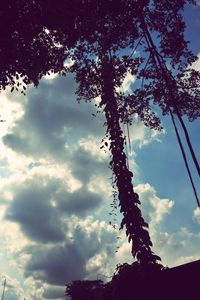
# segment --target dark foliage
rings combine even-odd
[[[74,281],[66,286],[66,296],[68,300],[122,300],[126,299],[127,300],[138,299],[142,300],[151,299],[149,300],[157,299],[157,282],[159,277],[162,276],[164,268],[160,265],[157,264],[143,265],[136,262],[131,265],[128,264],[118,265],[116,271],[111,281],[105,284],[101,281]]]
[[[4,0],[0,2],[0,88],[4,90],[6,86],[10,86],[11,90],[18,89],[23,92],[26,88],[26,85],[30,83],[37,85],[41,77],[49,71],[59,72],[63,67],[63,63],[65,58],[63,48],[56,47],[53,39],[48,34],[42,18],[43,17],[39,1],[23,0]]]
[[[74,281],[66,286],[66,295],[69,300],[88,300],[92,299],[99,300],[104,299],[102,298],[105,288],[103,283],[101,280],[97,280],[93,281],[85,280],[87,281]]]
[[[131,265],[125,264],[118,266],[116,272],[110,282],[104,284],[101,282],[96,286],[95,281],[91,281],[88,286],[88,281],[76,281],[68,285],[66,291],[67,300],[86,299],[81,297],[87,293],[87,300],[132,300],[156,300],[183,299],[181,300],[195,299],[198,293],[197,289],[198,287],[198,281],[200,273],[200,260],[172,268],[163,268],[159,265],[155,264],[147,265],[141,265],[136,262]],[[75,298],[74,289],[79,292],[79,298]],[[84,294],[86,287],[89,287],[88,292]],[[91,289],[91,285],[93,293],[89,292]]]

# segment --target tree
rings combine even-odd
[[[132,124],[135,113],[148,127],[161,130],[161,125],[158,116],[152,111],[152,104],[160,105],[163,115],[169,114],[178,116],[181,121],[184,114],[192,121],[200,115],[199,88],[200,73],[188,68],[197,58],[188,50],[183,34],[184,30],[184,24],[180,12],[186,3],[194,3],[194,1],[177,0],[172,3],[171,1],[125,0],[79,0],[71,1],[67,0],[51,1],[40,0],[36,2],[29,0],[25,0],[22,4],[17,0],[17,12],[14,16],[14,29],[11,25],[11,41],[15,40],[17,52],[12,52],[6,64],[2,67],[1,86],[10,85],[15,88],[19,83],[17,76],[26,84],[33,82],[36,86],[41,77],[49,71],[65,75],[68,71],[74,73],[79,86],[77,92],[78,99],[90,101],[97,97],[101,99],[99,104],[106,116],[107,135],[110,141],[109,147],[112,155],[110,165],[113,172],[118,193],[120,210],[123,215],[121,228],[125,227],[128,239],[132,244],[132,253],[140,264],[155,264],[160,258],[153,253],[151,241],[148,230],[148,224],[144,221],[139,207],[140,203],[139,196],[134,192],[132,181],[133,175],[127,165],[124,149],[124,137],[121,127],[121,122]],[[137,77],[139,86],[130,94],[125,94],[119,89],[128,71]],[[31,33],[28,39],[22,25],[28,17],[28,27]],[[66,60],[73,62],[71,66],[64,65]],[[19,59],[19,53],[22,49],[24,57]],[[30,58],[27,65],[27,54]],[[176,46],[173,42],[176,37]],[[170,64],[170,69],[166,67]]]

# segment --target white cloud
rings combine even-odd
[[[194,210],[193,215],[194,219],[199,225],[200,223],[200,208],[198,207]]]
[[[6,299],[13,300],[24,300],[25,295],[23,290],[20,285],[20,282],[17,280],[13,278],[8,275],[5,275],[1,277],[2,284],[1,285],[3,290],[3,285],[5,284],[4,298]]]
[[[181,228],[178,231],[170,233],[164,232],[158,232],[154,231],[153,236],[154,246],[155,252],[159,254],[163,259],[163,263],[170,267],[179,265],[185,263],[200,259],[199,249],[200,245],[200,233],[195,233],[191,231],[187,228]]]
[[[43,293],[44,295],[46,285],[39,280],[36,281],[33,277],[32,278],[31,276],[24,280],[24,286],[25,286],[27,291],[25,300],[30,300],[34,299],[35,300],[39,300],[43,299]]]
[[[134,75],[133,76],[129,70],[126,74],[126,75],[120,88],[118,89],[123,93],[127,93],[131,92],[131,85],[135,82],[136,78]]]
[[[112,195],[112,190],[111,181],[109,177],[95,175],[90,177],[90,182],[89,180],[88,187],[89,191],[94,192],[95,192],[101,195],[104,194],[106,195],[106,198],[110,198]]]
[[[43,77],[47,82],[50,81],[51,81],[58,77],[59,75],[55,73],[52,72],[48,74]]]
[[[200,71],[200,53],[196,56],[198,57],[197,61],[193,63],[191,67],[196,70],[199,71]],[[200,5],[200,0],[199,3]]]
[[[167,199],[162,199],[158,197],[155,189],[150,184],[146,183],[147,184],[140,184],[135,187],[135,190],[139,195],[141,202],[141,206],[144,217],[146,221],[150,224],[152,230],[156,225],[157,225],[163,221],[164,217],[171,212],[171,210],[174,205],[174,201]]]
[[[99,138],[95,138],[94,136],[90,136],[90,135],[86,138],[82,138],[78,141],[78,145],[86,151],[90,153],[97,161],[103,161],[108,159],[109,155],[109,149],[107,146],[107,152],[105,149],[104,152],[101,148],[101,146]]]
[[[0,123],[0,129],[1,127],[0,134],[1,137],[11,131],[14,126],[16,121],[20,119],[23,115],[24,114],[23,105],[20,103],[19,103],[12,101],[12,102],[7,99],[5,91],[2,94],[1,92],[0,110],[0,118],[3,122]]]
[[[131,143],[135,146],[137,146],[140,148],[149,144],[154,141],[159,142],[161,142],[161,138],[164,133],[165,135],[165,131],[163,130],[162,132],[155,130],[147,128],[139,119],[135,118],[132,126],[129,126],[129,131],[130,139]],[[127,130],[125,128],[125,135],[128,136]]]
[[[129,242],[128,244],[127,238],[124,231],[121,231],[123,232],[119,234],[119,238],[118,245],[116,251],[116,255],[115,253],[116,259],[118,264],[128,263],[132,263],[133,262],[133,258],[131,252],[131,246]]]

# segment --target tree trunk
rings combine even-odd
[[[142,217],[139,205],[140,204],[139,197],[133,190],[132,179],[133,174],[129,170],[126,163],[126,155],[124,151],[124,140],[123,133],[120,127],[120,122],[117,103],[114,88],[114,69],[111,61],[107,55],[102,58],[102,93],[101,106],[103,106],[106,118],[107,126],[107,132],[110,137],[110,148],[112,156],[110,164],[115,177],[116,184],[118,191],[119,204],[123,217],[120,230],[125,226],[126,228],[126,232],[129,242],[132,242],[132,256],[137,259],[139,263],[156,263],[156,261],[161,259],[153,253],[151,249],[152,243],[147,229],[148,225]]]

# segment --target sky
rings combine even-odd
[[[65,284],[75,279],[98,279],[109,280],[119,263],[132,262],[131,247],[127,242],[124,232],[118,232],[121,217],[117,210],[112,215],[112,175],[108,166],[110,158],[109,152],[101,149],[101,142],[105,135],[104,116],[100,113],[96,114],[94,103],[78,103],[75,96],[76,84],[73,75],[64,78],[50,76],[43,79],[38,88],[29,86],[26,96],[6,91],[0,94],[0,116],[5,121],[0,123],[0,235],[1,247],[0,256],[1,294],[5,277],[7,282],[4,299],[9,300],[27,300],[64,299]],[[145,219],[149,224],[149,230],[154,245],[153,249],[156,254],[161,256],[163,265],[171,267],[199,259],[200,237],[199,227],[200,223],[200,211],[197,207],[176,139],[175,133],[168,117],[161,120],[165,131],[159,133],[148,129],[137,120],[130,128],[131,147],[127,147],[129,165],[134,174],[133,184],[142,201],[141,208]],[[196,54],[200,54],[198,34],[200,25],[200,7],[193,8],[187,7],[183,14],[187,25],[185,37],[191,41],[190,47]],[[198,120],[192,123],[187,124],[193,144],[199,159],[200,144],[199,139],[200,124]],[[122,87],[126,91],[130,90],[135,80],[128,73]],[[200,185],[193,167],[195,182]],[[200,69],[200,62],[196,62],[195,68]],[[127,129],[123,128],[126,136]]]

